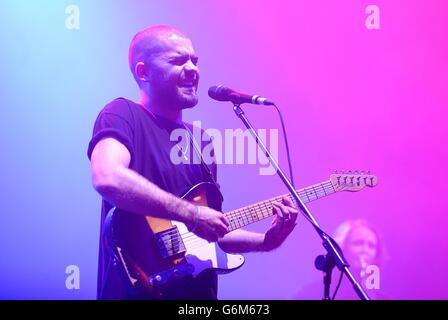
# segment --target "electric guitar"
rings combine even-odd
[[[129,239],[129,231],[119,229],[132,218],[129,213],[124,217],[117,217],[116,210],[110,210],[106,218],[103,234],[106,238],[106,242],[113,251],[115,257],[121,261],[129,278],[133,284],[138,281],[140,286],[152,294],[169,282],[190,275],[194,277],[208,269],[214,269],[219,273],[231,272],[242,266],[244,262],[244,256],[237,254],[229,254],[223,251],[216,242],[210,243],[190,232],[184,223],[148,216],[135,215],[139,222],[139,228],[132,228],[135,232],[132,237],[139,239],[138,250]],[[303,202],[307,203],[341,191],[359,191],[366,187],[374,187],[377,183],[377,177],[368,173],[350,172],[331,174],[329,180],[298,190],[298,194]],[[272,203],[280,200],[284,195],[294,203],[292,195],[287,194],[224,213],[229,222],[229,232],[269,217],[273,215]],[[223,198],[218,188],[213,183],[205,182],[194,186],[181,197],[197,205],[210,207],[220,212]],[[143,255],[141,247],[146,251]],[[145,222],[142,227],[142,218]]]

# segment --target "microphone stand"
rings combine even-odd
[[[331,273],[335,265],[344,273],[352,284],[355,291],[361,300],[370,300],[364,289],[361,286],[356,280],[350,270],[347,262],[343,256],[342,251],[337,249],[337,246],[325,232],[323,232],[316,220],[308,209],[304,204],[297,192],[289,180],[279,166],[257,134],[244,113],[239,104],[234,104],[233,109],[235,113],[241,120],[250,132],[257,144],[261,149],[274,167],[276,171],[294,198],[296,203],[308,219],[323,241],[323,246],[326,250],[327,254],[324,259],[322,266],[325,272],[325,276],[324,280],[325,286],[325,299],[329,299],[329,286],[331,282]]]

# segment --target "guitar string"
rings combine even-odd
[[[187,250],[194,250],[209,244],[209,243],[207,240],[203,239],[198,236],[194,234],[191,235],[188,240],[185,240],[184,238],[184,243]],[[251,221],[247,220],[248,221],[244,221],[244,223],[251,223]],[[321,195],[327,194],[328,193],[324,193],[320,192],[321,193],[317,193]],[[268,215],[271,216],[271,215],[272,214]]]
[[[247,218],[253,216],[253,210],[249,211],[251,208],[256,209],[257,213],[263,214],[263,210],[266,209],[266,205],[268,204],[272,206],[272,203],[280,200],[284,195],[270,199],[254,204],[238,209],[227,212],[225,215],[231,220],[236,217],[243,216],[242,218]],[[333,193],[335,189],[328,191],[328,186],[331,184],[326,184],[325,188],[319,188],[323,191],[314,191],[312,192],[304,190],[299,192],[302,198],[306,195],[312,195],[310,194],[316,195],[314,199],[310,200],[316,200],[319,198]],[[287,195],[291,199],[293,195]],[[303,200],[307,201],[306,199],[302,199]]]
[[[267,200],[250,206],[239,209],[226,213],[227,217],[232,217],[230,225],[234,222],[234,226],[230,226],[232,227],[240,228],[251,223],[256,222],[273,215],[268,212],[266,216],[265,215],[264,210],[269,211],[272,209],[271,203],[280,199],[283,196],[279,196],[272,199]],[[315,200],[323,196],[328,195],[335,192],[334,185],[330,182],[321,183],[321,184],[310,187],[298,192],[300,194],[306,194],[309,200],[309,195],[315,195],[316,197],[310,200]],[[180,234],[185,244],[188,245],[192,243],[188,239],[192,237],[194,238],[190,240],[203,239],[188,231]],[[172,230],[174,231],[164,234],[167,235],[173,235],[177,230]],[[330,192],[327,192],[329,186],[331,188]],[[235,219],[234,220],[235,216],[238,216],[239,220]],[[172,239],[164,240],[165,241],[172,241]],[[308,191],[313,188],[313,192]],[[291,198],[290,193],[287,197]],[[271,205],[268,209],[267,204]],[[319,191],[316,191],[316,187],[318,188]],[[247,209],[252,209],[250,211]]]
[[[256,215],[253,214],[253,210],[244,212],[243,208],[237,210],[228,212],[229,216],[236,214],[236,211],[244,214],[239,215],[242,219],[239,221],[235,221],[234,225],[238,228],[240,228],[248,224],[259,221],[273,215],[269,213],[272,208],[271,205],[268,209],[267,205],[281,198],[283,196],[279,196],[272,199],[267,200],[248,207],[246,208],[256,208],[257,210]],[[309,187],[297,193],[301,194],[305,194],[309,195],[313,194],[317,196],[314,200],[318,199],[319,197],[327,195],[332,193],[335,191],[333,186],[331,182],[328,182],[317,185],[321,191],[316,191],[316,188]],[[185,246],[196,247],[195,244],[202,242],[201,246],[205,245],[209,242],[201,238],[191,232],[186,232],[181,234]],[[329,186],[334,190],[329,193],[325,191]],[[265,216],[264,210],[268,211],[267,216]],[[254,221],[254,216],[259,219]],[[311,189],[313,188],[313,192],[307,191]],[[165,241],[172,241],[172,239],[164,240]],[[236,226],[237,223],[240,223],[240,226]],[[287,196],[291,198],[291,194]],[[176,233],[176,230],[172,231]],[[168,232],[165,236],[169,234]]]
[[[257,222],[272,215],[271,213],[265,217],[264,210],[272,210],[272,202],[280,200],[282,196],[278,196],[278,197],[260,202],[256,204],[245,207],[225,213],[228,219],[232,221],[235,226],[237,223],[244,224],[236,227],[241,227],[254,222]],[[299,192],[302,199],[304,194],[309,198],[307,194],[312,194],[317,196],[311,200],[316,200],[319,198],[334,192],[326,192],[324,186],[328,191],[328,185],[332,187],[332,183],[321,183],[321,188],[324,192],[314,192],[310,193],[308,188]],[[253,211],[249,212],[249,208],[256,208],[256,217],[259,219],[254,221],[253,216],[254,216]],[[173,230],[168,233],[164,235],[171,235],[177,232],[176,230]],[[188,231],[180,234],[182,236],[193,233]],[[293,197],[290,195],[286,195],[290,198]],[[187,235],[184,239],[188,239]],[[260,213],[262,217],[260,219]],[[238,220],[235,218],[241,218]],[[270,208],[267,207],[269,204]]]
[[[230,218],[230,224],[231,228],[240,228],[244,226],[264,219],[270,216],[272,216],[271,212],[272,208],[272,203],[263,202],[265,203],[260,203],[253,207],[252,206],[253,210],[249,211],[250,210],[242,210],[242,215],[241,213],[240,219]],[[188,242],[191,237],[197,238],[195,234],[188,231],[183,233],[180,233],[185,243],[189,243]],[[325,194],[320,192],[321,193],[316,193],[320,196],[323,196]],[[175,230],[172,232],[176,232]]]
[[[227,217],[230,221],[230,225],[235,224],[243,224],[235,227],[241,227],[252,223],[257,222],[270,216],[273,214],[265,215],[264,211],[270,211],[272,208],[272,202],[278,201],[281,196],[275,198],[264,201],[253,205],[235,210],[225,213]],[[329,194],[328,192],[313,192],[318,196],[314,200],[318,199],[318,198]],[[254,215],[253,210],[249,211],[249,208],[256,208],[255,216],[259,219],[257,220],[252,219]],[[177,232],[175,229],[169,232],[171,233],[166,233],[165,235],[173,234]],[[179,234],[182,236],[186,235],[190,233],[194,234],[189,231]],[[187,235],[184,239],[188,239]],[[235,219],[239,217],[241,219]],[[269,208],[267,207],[269,204]]]
[[[228,212],[226,214],[230,219],[230,224],[234,222],[235,229],[240,228],[251,223],[259,221],[272,215],[270,212],[272,208],[272,203],[281,199],[284,195],[260,202],[254,205],[252,205]],[[334,193],[336,190],[331,180],[326,182],[308,187],[298,192],[301,198],[306,195],[309,201],[317,200],[321,197]],[[192,241],[207,241],[188,231],[180,234],[185,245],[191,245]],[[163,235],[166,236],[170,236],[175,234],[178,230],[173,230]],[[295,202],[291,194],[286,194],[287,197],[294,202]],[[309,195],[314,195],[315,199],[310,199]],[[172,238],[163,240],[164,242],[168,241],[172,241]],[[264,210],[268,211],[266,217],[263,211]],[[331,188],[330,192],[327,192],[328,188]],[[310,191],[311,188],[314,191]]]
[[[234,215],[238,212],[243,214],[239,217],[243,216],[243,225],[237,226],[239,228],[251,223],[259,221],[264,218],[266,218],[273,215],[269,213],[266,217],[264,215],[263,210],[270,212],[272,207],[268,208],[267,205],[281,198],[283,196],[279,196],[262,202],[260,202],[254,205],[232,211],[227,213],[229,216],[233,214]],[[337,192],[330,180],[329,182],[328,182],[317,185],[314,185],[303,190],[298,192],[300,194],[306,194],[309,201],[317,200],[321,197]],[[190,232],[187,232],[180,235],[192,234],[183,238],[185,247],[189,247],[188,250],[193,250],[199,248],[208,244],[209,242]],[[257,207],[258,211],[256,215],[253,214],[253,210],[247,211],[247,208],[254,208]],[[313,194],[317,196],[313,199],[309,200],[309,195]],[[260,220],[249,220],[255,216]],[[288,197],[290,198],[293,196],[289,193]],[[264,217],[260,219],[259,213]],[[331,188],[329,193],[327,192],[329,187]],[[313,188],[313,192],[308,191]],[[246,208],[246,214],[244,212]]]

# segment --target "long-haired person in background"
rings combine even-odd
[[[375,227],[365,219],[354,219],[345,221],[337,227],[333,237],[343,251],[345,257],[355,278],[363,287],[371,299],[388,299],[389,297],[383,293],[381,279],[381,275],[387,255],[382,237]],[[319,282],[306,285],[292,298],[296,299],[322,299],[324,290],[323,280]],[[344,275],[335,299],[346,300],[359,299],[348,279]],[[339,272],[336,266],[333,271],[331,293],[332,294],[337,285],[339,278]]]

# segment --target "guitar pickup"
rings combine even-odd
[[[148,279],[151,285],[157,287],[155,286],[160,286],[165,284],[171,281],[182,278],[189,275],[193,274],[194,270],[194,265],[186,263],[180,265],[149,276]]]
[[[178,226],[173,226],[172,228],[165,230],[154,235],[156,244],[160,254],[163,259],[173,258],[177,258],[183,256],[186,251],[185,245],[177,227]]]

